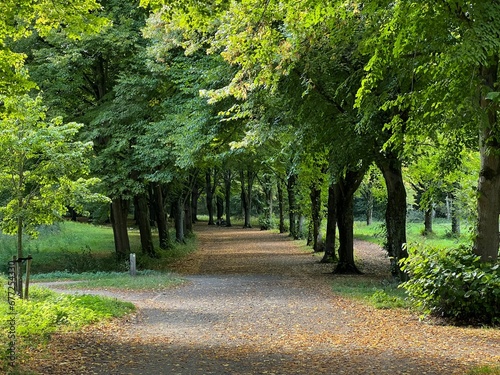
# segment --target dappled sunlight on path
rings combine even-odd
[[[403,310],[376,310],[361,303],[342,298],[331,292],[330,283],[336,279],[331,273],[332,265],[319,264],[318,259],[284,235],[252,229],[209,227],[197,225],[200,250],[175,266],[176,270],[190,281],[182,286],[156,293],[116,293],[119,298],[133,301],[139,308],[138,313],[120,324],[89,329],[83,334],[61,334],[48,349],[62,355],[47,369],[47,361],[33,364],[43,374],[241,374],[397,374],[420,375],[463,374],[470,365],[500,362],[499,331],[439,326],[419,322],[418,318]],[[360,262],[372,272],[385,272],[387,266],[374,264],[386,259],[379,248],[359,251]],[[378,250],[376,257],[363,260],[363,255]],[[73,359],[61,364],[64,357]]]

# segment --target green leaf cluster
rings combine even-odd
[[[42,224],[51,224],[65,213],[68,204],[81,204],[85,198],[101,199],[100,195],[94,195],[89,188],[96,181],[84,179],[88,173],[88,157],[93,143],[77,141],[75,138],[82,125],[75,123],[63,123],[60,118],[46,120],[46,111],[39,96],[34,99],[27,95],[14,97],[2,97],[3,110],[0,114],[0,211],[2,222],[2,228],[5,233],[14,234],[25,230],[28,234],[36,235],[38,226]],[[18,249],[20,257],[23,249]]]
[[[500,323],[500,265],[481,262],[479,256],[474,255],[471,249],[463,247],[448,249],[429,248],[421,246],[414,246],[409,248],[409,256],[403,263],[403,269],[411,275],[411,279],[402,285],[416,305],[420,307],[424,313],[447,318],[460,323],[471,323],[496,324]]]

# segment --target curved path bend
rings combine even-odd
[[[357,302],[341,298],[332,292],[330,286],[338,277],[331,274],[332,266],[319,264],[317,258],[302,250],[285,236],[252,229],[210,227],[198,225],[197,230],[201,249],[176,266],[176,270],[190,281],[186,284],[160,293],[112,292],[119,298],[137,304],[138,312],[123,322],[91,328],[79,334],[59,334],[48,347],[52,361],[32,361],[32,368],[42,374],[190,375],[218,374],[250,375],[257,374],[394,374],[422,375],[463,374],[472,365],[500,363],[500,332],[496,330],[462,328],[425,324],[406,311],[376,310]],[[357,243],[356,255],[366,275],[345,277],[387,276],[387,261],[378,247],[365,243]]]

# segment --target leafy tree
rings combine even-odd
[[[438,130],[454,135],[462,133],[465,128],[473,134],[480,134],[481,167],[479,172],[478,195],[477,199],[478,209],[477,232],[473,248],[483,261],[495,261],[498,257],[499,240],[498,225],[499,200],[497,192],[499,187],[499,155],[498,148],[496,87],[497,81],[499,40],[496,31],[500,24],[500,5],[496,3],[447,0],[430,4],[415,1],[401,2],[367,2],[363,10],[366,16],[377,14],[379,22],[374,24],[377,29],[366,42],[371,58],[366,67],[368,73],[364,81],[360,94],[365,97],[378,90],[385,93],[380,104],[385,108],[403,115],[394,116],[388,126],[393,133],[392,140],[399,142],[424,135],[430,136]],[[403,67],[407,73],[396,77],[406,77],[405,85],[390,94],[383,87],[387,82],[387,78],[402,70]]]
[[[2,229],[5,233],[17,234],[17,258],[23,258],[23,232],[36,237],[38,225],[51,224],[62,217],[66,213],[68,205],[76,207],[82,203],[77,201],[78,196],[95,199],[99,197],[90,193],[89,187],[96,180],[83,178],[88,175],[89,153],[93,145],[75,140],[76,135],[82,125],[74,123],[63,123],[61,118],[46,120],[46,110],[42,105],[40,96],[34,99],[26,95],[15,97],[3,97],[0,119],[0,189],[7,198],[1,206]],[[18,286],[23,285],[19,281]]]

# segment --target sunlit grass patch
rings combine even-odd
[[[410,308],[410,304],[406,299],[406,294],[404,290],[400,289],[396,283],[385,280],[369,279],[364,276],[339,276],[335,277],[334,281],[331,283],[333,292],[347,298],[350,298],[362,301],[380,309]]]
[[[46,282],[59,281],[78,281],[75,283],[67,283],[62,285],[63,288],[70,289],[100,289],[139,290],[155,290],[166,289],[184,283],[183,279],[170,273],[166,273],[157,271],[146,270],[137,272],[136,276],[132,276],[127,272],[99,272],[91,273],[91,272],[76,274],[65,272],[56,272],[48,274],[34,275],[34,281],[42,281]]]

